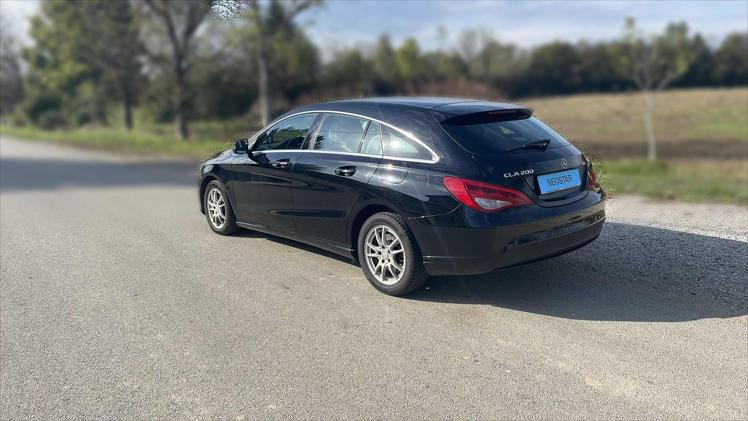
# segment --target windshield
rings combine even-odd
[[[549,147],[570,144],[562,136],[536,118],[531,117],[523,119],[503,121],[491,121],[483,123],[467,124],[456,124],[442,123],[443,127],[452,138],[469,151],[476,154],[496,154],[503,153],[510,149],[520,147],[526,144],[540,140],[547,139],[551,141]]]

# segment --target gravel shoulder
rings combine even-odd
[[[618,196],[610,199],[607,206],[607,219],[613,222],[662,228],[677,231],[740,241],[748,243],[748,208],[742,206],[719,204],[697,203],[687,203],[656,200],[638,196]]]

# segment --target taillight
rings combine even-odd
[[[529,205],[533,203],[525,194],[520,191],[499,186],[482,182],[447,176],[443,178],[443,182],[448,191],[461,203],[479,212],[497,212],[511,207]]]

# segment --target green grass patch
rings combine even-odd
[[[48,131],[26,126],[22,127],[17,127],[2,125],[0,129],[1,134],[8,136],[31,140],[48,141],[94,149],[152,155],[156,154],[171,155],[195,158],[203,158],[217,152],[227,149],[233,144],[233,140],[180,140],[173,136],[165,133],[159,134],[137,130],[127,131],[111,128],[90,128],[74,130],[62,130]]]
[[[613,195],[620,194],[638,194],[654,198],[669,199],[693,202],[709,202],[748,205],[748,161],[711,161],[703,160],[673,161],[652,163],[641,160],[609,160],[600,162],[596,167],[604,188]]]

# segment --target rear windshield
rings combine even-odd
[[[504,153],[508,149],[518,147],[531,142],[546,139],[551,140],[550,147],[570,144],[562,136],[536,118],[530,117],[528,118],[504,121],[472,122],[468,124],[457,124],[446,122],[442,124],[447,133],[466,149],[474,154],[495,154]]]

